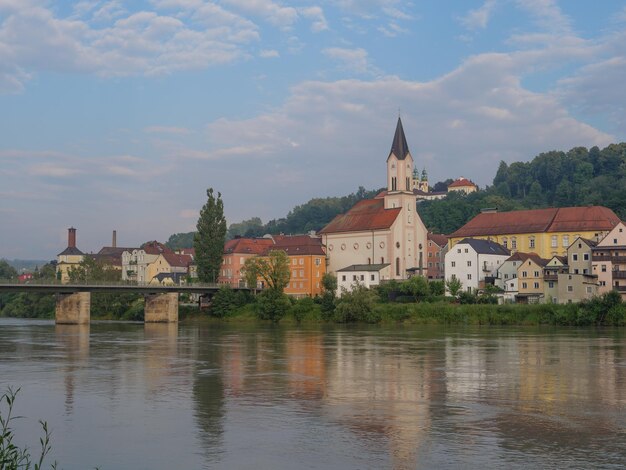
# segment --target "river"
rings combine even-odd
[[[47,420],[52,432],[52,451],[48,461],[57,460],[60,468],[73,469],[291,469],[580,468],[622,468],[626,462],[626,330],[615,329],[414,327],[283,327],[182,323],[178,325],[100,322],[84,326],[61,326],[49,321],[0,319],[0,387],[20,387],[14,412],[25,417],[15,422],[16,442],[36,449],[41,432],[37,419]]]

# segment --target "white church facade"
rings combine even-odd
[[[427,231],[416,209],[416,198],[413,191],[413,175],[414,161],[409,151],[401,120],[399,117],[391,149],[387,161],[387,189],[373,199],[360,201],[347,212],[337,216],[319,232],[326,247],[328,261],[327,270],[336,275],[338,271],[344,271],[354,266],[363,265],[388,265],[390,269],[380,269],[380,280],[392,279],[401,280],[414,274],[426,276]]]

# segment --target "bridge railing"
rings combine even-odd
[[[224,285],[215,283],[201,283],[197,282],[178,284],[167,284],[131,281],[83,281],[64,283],[57,279],[32,279],[24,281],[17,279],[6,279],[0,278],[0,284],[11,285],[24,285],[57,286],[99,286],[114,287],[118,286],[123,287],[127,286],[146,287],[179,287],[202,288],[218,288]]]

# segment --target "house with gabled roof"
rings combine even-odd
[[[598,241],[621,221],[611,209],[601,206],[578,207],[552,208],[503,212],[489,211],[479,214],[449,236],[451,247],[466,237],[492,240],[513,251],[535,252],[543,258],[550,258],[555,255],[565,255],[568,248],[575,239],[579,237]]]
[[[376,264],[354,265],[346,267],[337,271],[337,278],[338,290],[339,296],[344,291],[350,291],[356,285],[362,285],[368,288],[379,285],[382,280],[390,278],[390,263],[384,264]]]
[[[149,283],[157,272],[154,268],[149,266],[163,253],[175,253],[169,247],[157,241],[151,241],[146,243],[139,248],[125,251],[122,254],[122,280],[128,280],[135,281],[139,283]]]
[[[620,221],[592,250],[592,264],[593,274],[598,275],[599,287],[599,292],[604,293],[614,289],[619,292],[623,300],[626,301],[626,224]]]
[[[390,279],[406,279],[412,271],[425,276],[427,271],[425,258],[427,242],[427,231],[416,209],[416,201],[412,186],[413,158],[408,147],[401,120],[399,117],[387,162],[387,189],[373,199],[360,201],[347,212],[337,216],[319,232],[326,250],[328,261],[328,271],[334,273],[349,266],[373,264],[391,264]]]
[[[544,267],[548,264],[549,260],[540,257],[533,253],[525,259],[517,269],[518,287],[518,292],[516,295],[516,301],[520,303],[545,303],[544,280]]]
[[[503,299],[506,301],[515,301],[515,297],[518,293],[518,268],[527,260],[532,257],[540,257],[535,253],[516,252],[508,258],[498,267],[494,283],[498,287],[502,289],[503,293]]]
[[[474,292],[485,287],[485,283],[493,283],[497,275],[498,268],[511,254],[506,248],[490,240],[486,240],[466,238],[458,243],[445,254],[445,276],[446,282],[450,281],[453,277],[461,281],[464,291]]]
[[[475,183],[468,179],[464,177],[459,177],[450,184],[447,188],[448,192],[460,192],[466,194],[478,191],[478,187]]]
[[[238,236],[233,239],[226,241],[224,248],[222,263],[218,278],[219,284],[226,284],[232,287],[240,287],[246,285],[241,271],[247,259],[263,254],[268,247],[273,246],[274,242],[271,237],[256,238],[247,238]]]

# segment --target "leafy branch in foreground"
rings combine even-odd
[[[11,427],[11,422],[22,417],[12,415],[15,399],[20,389],[14,390],[9,386],[7,390],[0,398],[0,469],[13,470],[27,470],[33,468],[36,470],[41,470],[46,456],[51,451],[50,438],[51,434],[45,421],[39,421],[42,427],[44,434],[40,439],[41,449],[38,460],[32,468],[33,463],[31,454],[27,447],[21,448],[13,443],[14,431]],[[51,468],[56,469],[56,462],[51,465]]]

